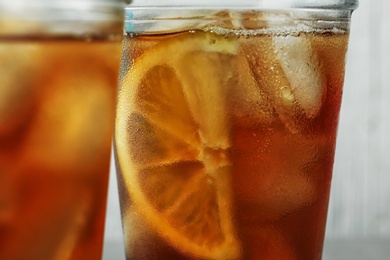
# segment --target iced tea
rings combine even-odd
[[[347,22],[329,26],[326,22],[286,12],[234,11],[219,11],[204,24],[179,31],[168,31],[164,33],[135,33],[131,31],[138,28],[127,25],[128,33],[125,37],[115,130],[115,147],[127,259],[301,259],[321,259],[335,147],[338,118],[342,95],[345,60],[349,31]]]
[[[112,134],[113,130],[116,90],[119,66],[121,37],[114,39],[104,38],[94,39],[36,36],[27,38],[19,37],[0,37],[0,230],[0,260],[29,259],[101,259]]]

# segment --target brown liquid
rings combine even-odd
[[[0,86],[0,198],[0,259],[101,259],[103,238],[110,157],[120,52],[120,41],[72,39],[20,39],[0,39],[0,69],[1,73]]]
[[[318,32],[311,32],[293,36],[279,36],[282,43],[288,37],[308,50],[298,50],[309,55],[308,66],[315,65],[314,72],[319,78],[299,82],[299,78],[309,77],[307,73],[296,74],[297,79],[290,81],[286,67],[291,66],[303,66],[299,58],[293,59],[291,53],[286,55],[286,60],[276,58],[275,50],[281,46],[274,42],[271,34],[262,34],[245,37],[228,36],[231,41],[237,41],[239,45],[238,54],[227,61],[222,74],[229,78],[225,87],[229,89],[225,108],[228,112],[232,143],[229,149],[229,158],[232,164],[232,183],[233,207],[231,213],[234,219],[234,228],[241,246],[241,259],[265,259],[274,260],[303,259],[312,260],[321,258],[334,156],[335,145],[344,74],[344,61],[348,40],[348,33]],[[121,167],[118,163],[119,185],[128,259],[196,259],[159,235],[147,221],[136,205],[132,204],[121,175]],[[125,38],[122,74],[126,74],[138,57],[148,55],[148,51],[177,37],[178,41],[194,33],[180,33],[171,35],[135,36]],[[301,83],[301,87],[320,88],[313,93],[297,90],[298,86],[293,86],[296,82]],[[282,54],[288,52],[287,48],[279,50]],[[288,63],[285,67],[281,66],[282,61]],[[319,79],[321,87],[315,86]],[[142,133],[137,137],[142,138]]]

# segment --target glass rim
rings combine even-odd
[[[170,5],[164,4],[144,5],[130,4],[125,7],[125,10],[171,10],[200,9],[206,9],[210,10],[223,9],[248,10],[284,10],[307,9],[342,11],[353,11],[357,9],[359,5],[359,0],[330,0],[326,1],[310,0],[259,0],[254,4],[246,4],[242,5],[238,4],[192,4],[186,4]]]
[[[229,14],[240,13],[252,13],[263,12],[279,14],[285,13],[294,14],[306,14],[306,18],[309,20],[314,20],[319,19],[329,21],[340,21],[344,20],[349,21],[353,10],[347,9],[329,9],[307,8],[256,8],[245,6],[215,6],[206,8],[197,6],[188,7],[180,6],[171,7],[163,6],[156,6],[152,7],[125,7],[125,24],[131,22],[143,22],[156,21],[154,22],[164,21],[207,20],[219,20],[224,18],[217,16],[222,11],[228,12]],[[231,15],[230,17],[224,19],[232,19]]]

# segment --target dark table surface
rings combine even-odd
[[[325,243],[323,258],[323,260],[390,260],[390,238],[385,239],[381,239],[327,239]],[[103,256],[103,260],[125,260],[123,245],[122,241],[105,241]]]

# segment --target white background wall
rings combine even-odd
[[[328,236],[383,236],[390,237],[390,14],[390,0],[361,0],[359,7],[353,15],[345,85],[343,107],[341,112],[339,132],[329,217]]]
[[[390,0],[360,0],[360,5],[353,15],[349,50],[348,54],[343,106],[341,114],[333,182],[327,232],[327,237],[331,238],[338,237],[344,238],[355,237],[390,237],[390,12]],[[106,240],[122,240],[122,235],[114,166],[112,166],[106,228]]]

